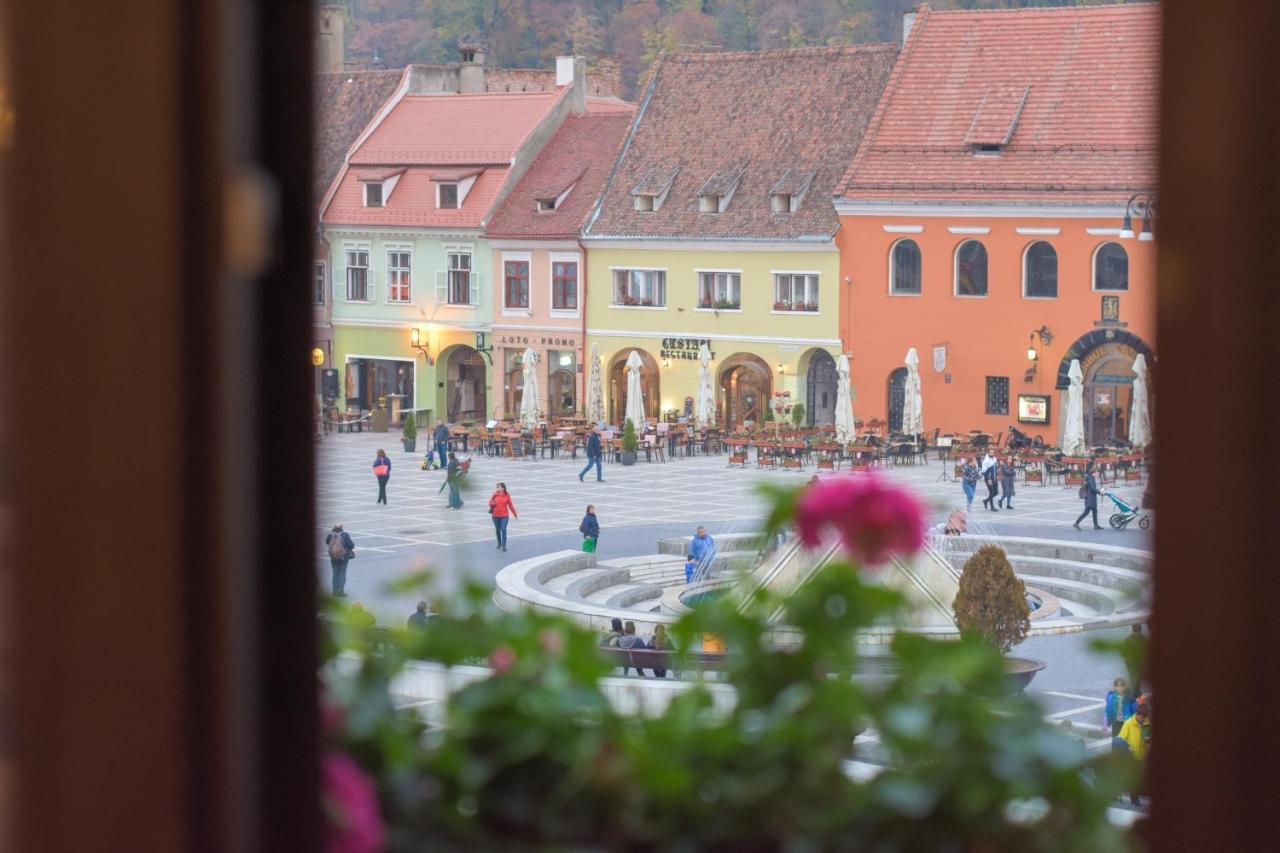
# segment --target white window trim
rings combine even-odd
[[[1102,248],[1113,243],[1120,245],[1121,249],[1125,251],[1127,261],[1131,260],[1127,249],[1118,239],[1101,241],[1094,249],[1091,255],[1090,268],[1091,292],[1113,295],[1130,293],[1130,288],[1120,289],[1109,288],[1104,289],[1097,287],[1097,258]]]
[[[362,206],[366,208],[385,208],[387,205],[387,194],[384,182],[374,181],[361,182],[362,190]],[[370,205],[369,200],[369,187],[378,185],[381,195],[380,203],[377,205]]]
[[[697,267],[693,270],[695,274],[695,298],[694,311],[708,313],[742,313],[743,308],[703,308],[698,306],[701,284],[701,274],[706,273],[714,273],[736,274],[739,278],[739,305],[742,305],[742,270],[726,268],[707,268]]]
[[[329,304],[331,297],[332,284],[329,278],[329,262],[326,260],[317,260],[313,262],[313,307],[323,307]],[[323,292],[322,301],[315,301],[315,294],[314,290],[316,266],[321,267],[321,272]]]
[[[383,256],[386,262],[387,296],[387,303],[395,305],[411,305],[414,301],[414,281],[416,277],[413,244],[404,244],[388,243],[383,246]],[[409,296],[408,300],[391,300],[391,270],[390,255],[393,251],[409,254],[409,273],[410,277]]]
[[[1057,254],[1056,247],[1044,240],[1033,240],[1024,247],[1021,258],[1021,276],[1022,282],[1021,293],[1022,299],[1038,301],[1055,301],[1059,296],[1030,296],[1027,291],[1028,280],[1027,269],[1027,257],[1031,247],[1041,242],[1045,242],[1053,249],[1058,260],[1058,290],[1061,291],[1060,259]]]
[[[822,314],[821,284],[822,272],[815,270],[803,270],[776,269],[770,270],[770,274],[774,279],[774,299],[769,301],[770,313],[785,316],[795,315],[814,316]],[[779,275],[801,275],[812,276],[816,278],[815,286],[819,294],[819,307],[817,311],[778,311],[772,308],[772,304],[777,301],[777,283],[775,277]]]
[[[1016,227],[1015,232],[1020,235],[1027,236],[1059,236],[1061,233],[1061,228],[1057,227]]]
[[[948,231],[953,234],[960,235],[986,235],[990,233],[990,227],[986,226],[948,226]]]
[[[953,252],[953,297],[961,299],[966,299],[979,300],[989,298],[990,292],[989,260],[990,262],[989,252],[987,252],[988,266],[988,290],[986,294],[960,294],[958,290],[958,257],[960,248],[970,242],[979,242],[985,250],[985,244],[972,238],[968,238],[957,243]]]
[[[501,270],[499,280],[501,312],[503,316],[532,316],[534,296],[532,254],[531,252],[509,251],[500,252]],[[508,261],[526,263],[528,267],[528,307],[510,306],[506,303],[507,290],[506,285],[506,271],[505,266]]]
[[[351,304],[374,304],[376,300],[376,286],[373,274],[373,262],[374,254],[371,248],[372,243],[364,242],[349,242],[343,244],[343,252],[344,286],[343,290],[344,302]],[[366,266],[366,299],[362,300],[351,299],[347,271],[350,267],[347,263],[347,255],[348,251],[364,251],[368,257],[368,266]]]
[[[442,244],[442,249],[444,264],[443,268],[447,275],[448,269],[448,255],[452,253],[469,254],[471,258],[471,265],[469,271],[472,275],[476,274],[476,262],[477,254],[475,250],[475,244]],[[478,309],[480,300],[478,299],[476,304],[466,304],[454,303],[447,301],[434,303],[439,306],[447,309],[474,310]]]
[[[885,224],[882,229],[887,233],[919,234],[924,232],[924,225],[904,224]]]
[[[887,277],[888,287],[888,294],[892,297],[914,297],[918,298],[923,296],[923,251],[917,242],[913,240],[920,255],[920,286],[918,292],[910,293],[900,293],[894,291],[894,254],[898,245],[911,238],[904,237],[896,240],[890,245],[887,258],[888,262],[888,273]]]
[[[624,265],[608,266],[610,273],[610,298],[609,307],[625,310],[640,310],[663,311],[667,310],[667,305],[659,306],[630,306],[614,303],[613,298],[614,272],[619,271],[639,271],[664,272],[664,298],[666,294],[666,281],[668,277],[668,268],[664,267],[632,266]]]
[[[561,253],[549,252],[547,269],[548,275],[548,309],[552,317],[577,318],[581,316],[582,304],[582,285],[583,263],[581,253]],[[554,307],[554,264],[565,262],[571,262],[576,264],[575,303],[578,307],[573,309],[559,309]]]

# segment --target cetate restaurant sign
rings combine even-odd
[[[680,359],[695,360],[699,358],[701,345],[705,344],[711,349],[711,339],[685,338],[664,338],[661,343],[660,357],[664,359]],[[715,359],[715,353],[712,349],[710,358]]]

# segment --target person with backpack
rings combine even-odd
[[[589,553],[596,552],[600,530],[599,524],[594,505],[587,505],[584,517],[580,525],[579,529],[583,536],[582,551]]]
[[[346,597],[345,586],[347,568],[349,561],[355,556],[353,539],[344,531],[342,523],[336,523],[326,536],[325,541],[331,562],[331,591],[334,597]]]
[[[1080,530],[1080,524],[1088,515],[1092,514],[1094,529],[1099,530],[1104,529],[1098,522],[1098,496],[1101,492],[1094,474],[1094,462],[1089,462],[1086,468],[1085,482],[1081,485],[1078,496],[1084,500],[1084,509],[1073,525],[1076,530]]]
[[[383,449],[378,449],[372,465],[372,469],[378,483],[379,490],[376,504],[387,505],[386,487],[389,480],[391,468],[391,461]]]
[[[510,517],[518,518],[518,514],[505,483],[499,482],[489,502],[489,510],[495,529],[498,549],[505,552],[507,548],[507,529]]]
[[[596,471],[597,482],[603,482],[602,469],[602,458],[603,454],[601,441],[598,427],[593,427],[587,440],[585,448],[587,459],[587,464],[579,475],[580,482],[584,482],[584,477],[594,465]]]

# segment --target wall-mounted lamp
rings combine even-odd
[[[410,340],[411,348],[417,350],[423,355],[426,360],[428,365],[433,365],[434,363],[429,351],[430,347],[429,342],[423,343],[420,330],[416,326],[411,329],[410,336]]]
[[[1029,361],[1034,362],[1038,360],[1038,355],[1034,341],[1034,332],[1030,337],[1027,353],[1027,357]]]
[[[1148,242],[1154,239],[1152,224],[1158,208],[1157,196],[1153,193],[1136,193],[1127,201],[1121,229],[1118,236],[1122,239],[1131,239],[1135,236],[1133,228],[1133,221],[1135,217],[1140,217],[1142,221],[1142,230],[1138,235],[1138,241]]]

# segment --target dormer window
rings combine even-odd
[[[370,182],[364,184],[364,207],[383,207],[383,184],[379,182]]]
[[[1019,119],[1029,96],[1031,86],[1005,85],[994,85],[987,88],[971,120],[964,142],[978,156],[997,156],[1009,144],[1017,128]]]
[[[580,172],[570,178],[561,178],[565,183],[558,181],[535,189],[533,194],[535,201],[535,210],[540,213],[548,213],[559,209],[576,184],[577,180],[582,176]]]
[[[788,168],[770,190],[770,207],[773,214],[789,214],[794,213],[799,209],[804,197],[816,174],[814,171]]]
[[[1003,146],[997,143],[983,143],[974,146],[974,151],[978,154],[995,155],[1000,153],[1003,147]]]
[[[362,188],[362,201],[364,206],[368,208],[381,208],[386,206],[394,189],[405,169],[401,168],[362,171],[357,173],[357,178]]]
[[[652,212],[656,209],[655,200],[655,196],[650,194],[638,194],[634,196],[634,209],[643,212]]]
[[[699,205],[700,212],[707,213],[720,213],[721,196],[712,194],[708,194],[700,196]]]
[[[540,198],[536,200],[536,210],[539,212],[549,212],[555,210],[556,206],[556,198]]]
[[[700,212],[713,214],[726,212],[746,168],[738,164],[731,164],[721,168],[704,181],[698,192]]]
[[[458,188],[458,183],[438,183],[438,203],[437,207],[440,209],[456,209],[459,207]]]
[[[794,212],[795,208],[795,201],[796,197],[789,193],[776,193],[771,196],[771,208],[773,213],[785,214]]]
[[[654,212],[660,209],[671,189],[674,181],[680,171],[679,166],[669,171],[651,167],[631,190],[635,210],[643,212]]]

